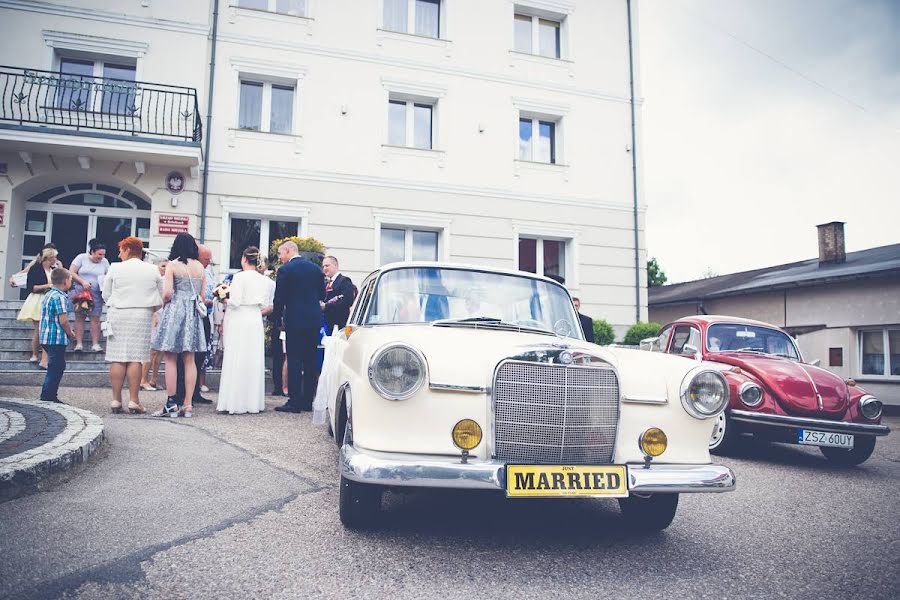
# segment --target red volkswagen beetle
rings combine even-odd
[[[761,322],[734,317],[705,315],[683,318],[664,326],[657,337],[644,340],[641,348],[684,356],[691,359],[719,363],[729,384],[730,399],[727,410],[715,421],[709,444],[710,452],[719,453],[735,445],[743,432],[781,442],[817,446],[825,457],[837,464],[848,466],[861,464],[873,453],[876,436],[888,435],[889,427],[881,425],[882,403],[849,380],[844,380],[829,371],[805,362],[792,337],[778,327]]]

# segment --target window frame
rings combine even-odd
[[[114,67],[129,67],[134,69],[134,78],[132,82],[136,88],[140,78],[140,60],[135,56],[97,54],[66,50],[65,48],[55,50],[52,61],[52,70],[61,78],[67,76],[62,71],[64,61],[87,63],[91,64],[91,72],[90,77],[102,80],[107,79],[104,73],[107,66]],[[86,92],[88,96],[88,103],[84,108],[78,109],[59,106],[55,105],[57,98],[53,99],[55,110],[83,112],[93,112],[101,115],[120,116],[128,114],[124,112],[103,111],[106,94],[120,95],[122,92],[110,92],[91,89]],[[67,75],[71,77],[79,77],[76,75]],[[124,81],[119,78],[108,78]]]
[[[421,150],[436,150],[436,132],[437,108],[438,100],[424,97],[413,97],[408,95],[391,93],[388,99],[388,113],[387,138],[384,145]],[[391,131],[390,104],[405,103],[405,122],[404,145],[391,144]],[[429,145],[425,147],[415,145],[416,136],[415,123],[415,106],[428,106],[431,112],[430,117]]]
[[[533,274],[545,276],[544,261],[544,252],[543,245],[545,241],[562,242],[564,266],[563,271],[560,275],[565,279],[567,288],[569,287],[570,275],[573,270],[571,263],[572,250],[571,249],[572,239],[568,238],[549,235],[544,236],[528,233],[516,236],[516,252],[515,256],[516,270],[532,273],[521,268],[519,257],[519,249],[521,240],[526,239],[531,240],[535,240],[535,267],[536,271]]]
[[[425,39],[438,40],[442,40],[446,41],[446,23],[445,6],[446,0],[437,0],[438,8],[438,18],[437,35],[435,36],[421,34],[415,32],[416,16],[416,7],[418,0],[406,0],[407,4],[407,22],[404,30],[400,30],[388,28],[385,18],[384,12],[385,0],[378,0],[380,30],[387,32],[413,36]]]
[[[377,261],[379,269],[388,263],[382,262],[382,250],[381,237],[382,233],[385,229],[394,230],[402,230],[404,233],[404,259],[400,262],[411,262],[415,260],[412,257],[414,247],[413,240],[413,236],[414,232],[419,232],[436,233],[435,261],[441,261],[442,257],[442,246],[443,232],[440,228],[414,225],[407,225],[381,224],[378,229],[378,234],[379,244]]]
[[[303,14],[295,15],[285,12],[278,11],[277,6],[278,0],[266,0],[267,8],[259,8],[242,5],[241,0],[233,0],[232,7],[244,10],[249,10],[297,18],[310,18],[310,2],[313,0],[305,0]]]
[[[231,245],[231,218],[258,219],[267,221],[265,225],[261,222],[260,233],[260,241],[264,239],[268,240],[268,221],[297,221],[298,225],[298,236],[307,238],[309,225],[309,209],[296,201],[265,198],[230,198],[226,197],[221,200],[221,256],[220,271],[224,273],[233,273],[239,270],[230,268]]]
[[[290,81],[278,78],[267,77],[241,72],[238,78],[237,109],[237,121],[234,128],[239,131],[283,135],[296,135],[298,115],[298,90],[299,86],[297,81]],[[262,86],[260,129],[254,129],[241,126],[240,120],[241,106],[241,87],[244,83]],[[283,88],[290,88],[293,93],[291,105],[291,126],[289,131],[271,131],[272,115],[272,87]]]
[[[522,0],[511,3],[510,18],[511,23],[510,34],[510,53],[515,57],[526,58],[539,61],[545,64],[560,64],[572,62],[571,40],[573,27],[571,16],[575,9],[575,4],[569,0]],[[549,56],[540,53],[540,24],[541,20],[554,22],[557,26],[558,37],[556,47],[556,56]],[[516,26],[517,16],[530,19],[530,41],[531,51],[517,50]]]
[[[562,117],[557,117],[553,118],[545,116],[536,115],[525,111],[520,111],[517,140],[517,149],[516,160],[532,163],[555,165],[560,163],[559,158],[559,132],[561,125]],[[550,140],[550,154],[549,161],[538,160],[536,157],[540,137],[540,126],[545,123],[551,125],[552,129]],[[531,121],[530,158],[522,158],[520,154],[521,146],[521,125],[523,121]]]
[[[876,328],[862,328],[857,331],[857,362],[856,367],[859,374],[859,379],[875,379],[887,381],[896,381],[900,380],[900,374],[896,375],[891,373],[891,361],[890,332],[900,333],[900,326],[885,326]],[[881,332],[882,336],[884,368],[881,374],[863,373],[864,351],[864,334]]]
[[[513,51],[518,53],[531,55],[554,60],[563,60],[563,41],[565,17],[549,16],[545,16],[534,13],[522,11],[517,7],[514,13]],[[556,33],[555,56],[543,54],[540,50],[541,46],[540,27],[542,21],[550,22],[555,24]],[[524,17],[531,20],[530,28],[531,32],[530,43],[530,51],[523,50],[516,47],[515,24],[515,20],[520,17]]]

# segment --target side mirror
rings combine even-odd
[[[821,365],[821,361],[820,359],[816,359],[812,361],[809,364],[813,366],[818,367]]]
[[[690,356],[694,357],[699,355],[699,349],[689,344],[683,344],[681,355]]]
[[[640,340],[639,345],[639,349],[644,350],[651,351],[660,351],[659,344],[659,337],[652,337]]]

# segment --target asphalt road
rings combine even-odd
[[[269,412],[253,416],[221,416],[203,406],[193,420],[106,416],[108,440],[105,450],[82,471],[46,490],[0,504],[0,598],[439,598],[809,598],[897,598],[900,591],[900,417],[885,420],[896,432],[880,441],[872,458],[859,468],[833,469],[815,449],[764,443],[749,444],[736,455],[717,459],[737,472],[738,490],[729,494],[683,495],[674,524],[661,534],[637,534],[623,528],[615,501],[508,501],[494,494],[432,491],[387,495],[383,530],[358,534],[343,529],[337,517],[336,450],[324,427],[312,426],[309,416]],[[104,414],[107,390],[66,390],[60,395],[71,403]],[[30,396],[34,389],[0,387],[0,396]],[[159,392],[144,401],[155,408],[164,398]]]

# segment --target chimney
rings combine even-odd
[[[845,262],[846,258],[844,234],[844,222],[836,221],[824,224],[817,225],[818,233],[819,261],[820,266],[829,264]]]

